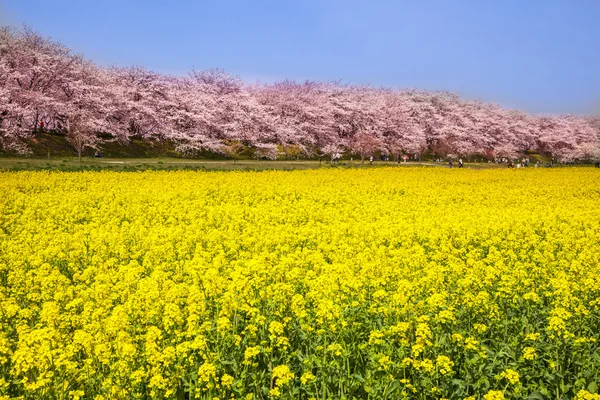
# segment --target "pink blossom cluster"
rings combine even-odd
[[[533,115],[487,103],[463,100],[451,93],[391,89],[329,83],[283,81],[273,84],[246,84],[236,77],[217,69],[193,71],[188,76],[172,76],[153,72],[141,67],[99,67],[62,45],[26,29],[17,31],[2,27],[0,31],[0,146],[7,150],[26,153],[26,140],[45,130],[65,133],[76,147],[94,146],[105,140],[116,140],[125,144],[133,137],[174,142],[181,153],[190,154],[200,151],[230,153],[241,147],[251,148],[257,157],[276,158],[282,151],[304,156],[351,154],[364,158],[377,152],[396,157],[401,154],[480,155],[490,158],[513,157],[524,151],[535,151],[565,160],[600,158],[600,136],[597,119],[578,116]]]

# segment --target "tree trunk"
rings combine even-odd
[[[82,154],[82,150],[80,149],[78,149],[78,160],[80,164],[81,162]]]

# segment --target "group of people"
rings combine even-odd
[[[506,158],[501,158],[496,160],[496,163],[501,163],[505,164],[510,168],[525,168],[530,166],[530,160],[528,157],[516,161],[516,165],[514,160]],[[546,168],[550,168],[554,163],[554,158],[550,162],[546,162],[545,165]],[[541,166],[541,163],[538,161],[536,161],[533,167],[537,168]]]
[[[499,164],[506,164],[510,168],[525,168],[530,166],[530,160],[528,157],[524,157],[515,164],[514,160],[506,158],[501,158],[494,160]],[[406,155],[398,155],[397,160],[399,164],[402,159],[405,163],[410,157]],[[458,168],[464,168],[464,163],[462,158],[458,158]],[[545,165],[546,168],[550,168],[554,163],[554,157],[550,162],[546,162]],[[453,169],[454,162],[451,157],[448,162],[449,167]],[[388,155],[382,155],[382,161],[388,161],[389,159]],[[441,157],[434,160],[437,163],[443,163],[444,161]],[[369,161],[370,165],[373,165],[374,157],[370,155]],[[537,168],[541,166],[540,162],[536,161],[533,167]],[[595,167],[600,168],[600,161],[595,162]],[[490,163],[493,161],[487,161]],[[341,158],[341,155],[338,156]]]
[[[400,163],[401,161],[406,162],[410,157],[411,156],[398,154],[397,159],[397,163]],[[390,156],[387,154],[382,154],[381,156],[381,160],[384,161],[388,161],[390,160]],[[372,156],[370,156],[369,161],[370,165],[373,165],[374,157]],[[417,159],[416,155],[415,158],[416,159]]]
[[[464,166],[464,164],[462,158],[459,158],[458,163],[458,168],[463,168]],[[452,168],[453,168],[453,160],[451,159],[449,159],[449,167]]]
[[[515,162],[512,160],[511,159],[508,163],[509,168],[512,168],[517,167],[515,168],[528,167],[530,163],[530,162],[529,158],[522,158],[521,160],[517,160],[517,164],[515,166]],[[539,166],[539,162],[536,162],[535,167],[537,167]]]

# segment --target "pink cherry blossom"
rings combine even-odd
[[[154,72],[141,67],[100,67],[73,53],[66,47],[31,31],[2,28],[0,32],[0,144],[6,151],[27,152],[26,140],[45,130],[63,132],[79,153],[86,147],[100,147],[105,140],[116,140],[125,144],[134,137],[150,140],[171,141],[182,154],[191,155],[204,151],[229,154],[247,149],[258,158],[275,158],[292,150],[294,157],[326,155],[333,160],[344,154],[365,158],[381,152],[399,158],[405,154],[419,157],[427,153],[437,157],[478,155],[489,158],[514,158],[525,151],[533,151],[565,161],[600,159],[600,124],[597,119],[577,116],[533,115],[487,103],[464,100],[451,93],[402,90],[330,83],[284,81],[271,84],[246,84],[237,77],[219,69],[193,70],[186,76],[171,76]]]

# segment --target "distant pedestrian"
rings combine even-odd
[[[453,163],[452,159],[449,159],[449,167],[452,168],[453,167]]]
[[[372,164],[373,166],[373,163],[374,157],[372,156],[371,155],[369,161],[371,166]]]
[[[463,166],[463,162],[462,158],[458,160],[459,164],[459,168],[463,168],[464,164]]]

